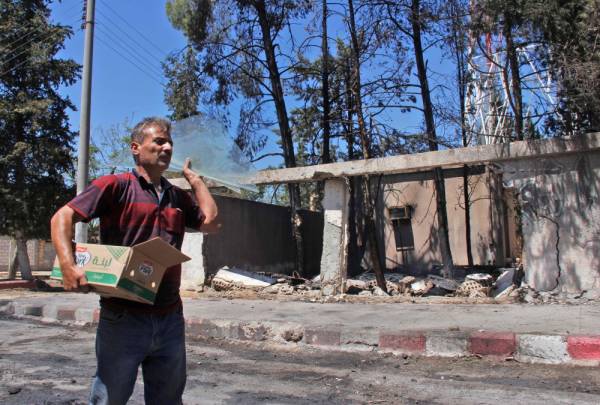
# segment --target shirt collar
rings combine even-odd
[[[132,168],[132,173],[138,180],[139,181],[142,188],[154,188],[152,184],[148,182],[145,178],[138,173],[135,168]],[[172,187],[172,185],[165,177],[161,176],[160,180],[163,191],[165,191]]]

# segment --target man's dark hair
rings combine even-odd
[[[141,120],[133,129],[131,135],[131,141],[141,144],[144,140],[145,136],[145,129],[152,127],[156,127],[170,136],[171,128],[171,124],[169,120],[159,117],[148,117]]]

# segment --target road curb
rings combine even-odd
[[[17,279],[13,280],[0,280],[0,290],[8,289],[23,288],[34,288],[36,284],[35,285],[35,280],[28,280]]]
[[[432,330],[426,331],[362,330],[339,327],[309,327],[296,323],[274,322],[244,322],[236,320],[188,317],[186,321],[186,334],[190,339],[199,338],[223,339],[250,342],[269,342],[310,347],[329,350],[390,352],[395,354],[437,357],[459,357],[472,356],[515,360],[519,362],[592,366],[600,366],[600,335],[569,335],[525,333],[516,333],[508,331],[492,331]],[[71,305],[39,304],[24,303],[14,300],[0,300],[0,315],[18,319],[28,319],[50,324],[85,326],[97,324],[99,319],[99,308],[78,308]]]

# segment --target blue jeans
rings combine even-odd
[[[144,396],[146,404],[181,404],[186,378],[185,327],[182,309],[166,315],[134,314],[127,312],[118,313],[102,307],[96,338],[97,371],[93,383],[89,404],[100,405],[116,405],[126,404],[133,391],[139,367],[141,364],[144,383]]]

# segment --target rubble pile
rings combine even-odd
[[[427,297],[431,296],[494,299],[499,301],[508,300],[536,304],[561,303],[580,303],[600,299],[585,292],[578,294],[570,294],[559,292],[539,292],[520,282],[523,276],[521,267],[497,269],[497,277],[484,273],[467,274],[461,281],[431,274],[421,277],[412,276],[399,273],[384,273],[387,292],[378,286],[374,273],[370,271],[365,272],[356,278],[346,280],[343,296],[372,297]],[[295,272],[291,275],[248,271],[243,269],[223,267],[210,280],[211,287],[218,292],[253,291],[261,295],[281,297],[285,296],[305,298],[313,300],[321,299],[320,276],[310,279],[304,278]]]
[[[211,284],[212,288],[218,291],[227,291],[233,289],[247,288],[257,291],[262,289],[275,283],[277,281],[271,277],[238,268],[231,268],[225,266],[216,273],[212,279]]]
[[[513,290],[511,294],[517,296],[520,302],[532,304],[580,304],[596,302],[600,300],[600,292],[596,291],[584,291],[576,293],[571,293],[563,291],[537,291],[525,283],[523,283],[520,287]]]
[[[455,280],[434,275],[429,275],[425,277],[418,277],[394,273],[385,273],[387,292],[378,286],[374,274],[368,271],[353,279],[346,279],[344,293],[348,295],[355,295],[363,297],[416,296],[449,296],[482,298],[491,296],[493,291],[497,291],[498,287],[494,288],[493,278],[487,274],[474,274],[467,276],[464,282],[460,283]],[[320,296],[320,279],[318,275],[312,279],[301,278],[296,272],[291,275],[260,273],[253,272],[242,269],[223,267],[213,277],[211,281],[212,288],[216,291],[250,290],[270,295],[300,295],[314,297]],[[509,277],[503,273],[503,277],[499,278],[501,284],[496,283],[504,290],[514,287],[512,283],[506,281]]]
[[[265,294],[282,295],[301,295],[313,298],[320,296],[320,285],[319,276],[311,280],[300,277],[295,271],[291,276],[280,274],[253,272],[237,268],[223,267],[217,271],[210,282],[211,287],[216,291],[224,291],[249,290]]]

